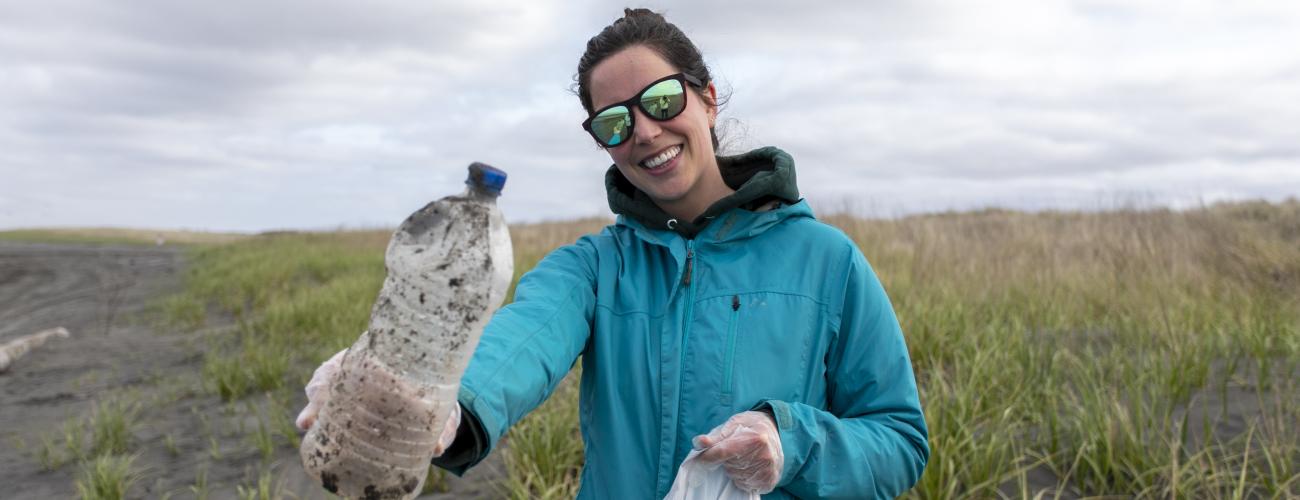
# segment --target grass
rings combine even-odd
[[[53,470],[62,466],[65,462],[64,456],[59,452],[58,445],[55,438],[49,433],[43,433],[40,435],[41,445],[36,452],[36,458],[44,470]]]
[[[131,450],[136,418],[139,412],[139,405],[122,397],[110,397],[95,403],[86,416],[74,416],[66,418],[62,424],[61,433],[42,433],[39,437],[41,444],[35,451],[35,458],[45,470],[55,470],[72,461],[90,461],[112,455],[123,455]]]
[[[513,500],[574,498],[577,493],[583,461],[583,448],[582,439],[575,421],[577,413],[578,375],[579,369],[575,369],[557,389],[550,399],[510,429],[505,440],[508,444],[504,460],[508,474],[503,486],[504,494]]]
[[[196,473],[196,477],[194,483],[189,486],[189,490],[197,500],[206,500],[210,494],[210,487],[208,479],[208,469],[204,466],[200,466]]]
[[[76,488],[82,500],[119,500],[125,498],[132,485],[140,479],[141,472],[135,469],[134,464],[137,456],[109,455],[104,455],[84,463],[80,478],[76,481]]]
[[[1248,496],[1285,497],[1295,494],[1298,441],[1294,435],[1254,436],[1254,452],[1238,436],[1209,431],[1196,446],[1188,436],[1192,426],[1213,429],[1228,418],[1221,412],[1202,412],[1203,422],[1185,421],[1197,398],[1225,386],[1255,387],[1258,397],[1291,397],[1245,418],[1249,421],[1294,421],[1295,372],[1300,334],[1300,203],[1225,205],[1184,212],[1127,210],[1098,214],[988,212],[906,218],[894,221],[835,220],[858,242],[885,284],[907,334],[931,432],[932,460],[912,498],[990,497],[1009,493],[1034,467],[1049,469],[1058,482],[1041,487],[1087,495],[1188,496],[1231,496],[1238,489]],[[1255,376],[1236,382],[1222,366],[1242,366]],[[1261,439],[1271,451],[1260,457]]]
[[[268,424],[272,432],[290,448],[296,450],[300,447],[300,439],[295,421],[297,409],[291,409],[285,404],[282,396],[273,394],[267,396],[266,405]]]
[[[242,500],[276,500],[283,497],[282,489],[282,485],[274,481],[270,472],[264,470],[259,474],[257,482],[251,485],[239,485],[236,490],[238,497]]]
[[[171,324],[197,327],[203,324],[208,313],[224,315],[235,319],[236,332],[234,340],[209,350],[202,369],[207,389],[229,401],[255,394],[264,394],[282,388],[286,380],[300,381],[310,377],[310,370],[330,355],[350,345],[366,327],[372,302],[384,278],[383,251],[390,234],[386,230],[342,233],[282,233],[246,239],[227,245],[195,249],[184,292],[164,299],[158,308]],[[582,233],[569,231],[558,237],[547,225],[513,230],[516,246],[517,276],[531,267],[551,248]],[[599,221],[591,220],[578,225],[583,230],[599,229]]]
[[[248,235],[233,233],[220,233],[197,231],[154,230],[119,228],[32,228],[0,231],[0,240],[51,243],[105,244],[156,245],[161,237],[163,244],[204,245],[227,243],[248,237]]]
[[[420,494],[422,495],[434,493],[443,493],[448,492],[450,488],[447,482],[447,472],[441,468],[435,467],[430,467],[426,475],[425,481],[422,486]]]
[[[85,444],[85,425],[82,419],[74,417],[65,419],[63,426],[64,449],[68,460],[78,459],[82,459],[86,457]]]
[[[168,453],[168,455],[174,458],[180,456],[180,449],[176,442],[174,434],[169,432],[164,437],[163,443],[165,449]]]
[[[92,453],[96,456],[100,456],[125,453],[130,449],[132,438],[132,430],[135,418],[138,414],[138,406],[133,403],[128,403],[118,399],[110,399],[99,404],[93,409],[88,423],[92,430]]]
[[[1300,202],[1222,204],[1183,211],[1121,209],[1092,213],[1025,213],[997,210],[879,219],[825,216],[857,242],[888,291],[907,338],[931,435],[932,458],[921,480],[906,498],[974,498],[1120,495],[1148,498],[1288,498],[1300,496],[1300,437],[1294,432],[1300,408]],[[237,326],[229,341],[210,348],[203,370],[207,390],[230,401],[300,389],[318,363],[357,339],[383,277],[382,254],[388,232],[354,232],[262,235],[223,245],[194,248],[185,291],[167,308],[181,321],[200,325],[209,314],[232,318]],[[504,451],[509,474],[505,494],[514,497],[572,496],[582,462],[574,386],[565,383],[553,398],[510,431]],[[517,276],[528,270],[548,251],[604,224],[602,220],[513,227]],[[267,410],[286,423],[297,408]]]
[[[272,430],[270,425],[266,422],[266,417],[258,412],[258,420],[256,429],[248,435],[250,443],[260,452],[263,463],[269,463],[272,459],[276,449],[276,437]]]

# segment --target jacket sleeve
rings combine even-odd
[[[778,486],[804,498],[894,498],[913,486],[920,476],[929,457],[928,434],[907,349],[897,318],[879,281],[857,247],[850,245],[842,307],[831,306],[839,311],[838,333],[827,356],[828,408],[824,410],[802,403],[767,400],[756,408],[770,407],[777,423],[785,462]]]
[[[571,245],[554,250],[520,279],[516,287],[513,302],[498,310],[486,326],[461,382],[458,400],[465,412],[465,417],[449,455],[466,448],[473,450],[466,464],[461,460],[433,462],[459,475],[485,458],[508,429],[545,400],[571,369],[589,337],[595,304],[595,237],[588,236]]]

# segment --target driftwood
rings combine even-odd
[[[17,338],[0,346],[0,373],[6,372],[15,361],[23,356],[30,350],[43,344],[51,337],[57,336],[65,338],[69,337],[69,332],[62,326]]]

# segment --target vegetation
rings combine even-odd
[[[504,486],[506,495],[513,500],[542,499],[570,499],[576,497],[583,460],[583,444],[576,420],[577,416],[578,373],[581,368],[576,368],[560,385],[550,399],[508,431],[504,458],[508,473]]]
[[[170,325],[193,330],[215,321],[233,321],[235,328],[230,338],[208,350],[202,366],[204,386],[213,394],[231,402],[259,394],[266,395],[264,413],[248,405],[242,411],[257,418],[257,425],[244,432],[246,445],[268,461],[276,446],[296,448],[299,440],[292,423],[298,409],[287,406],[288,393],[300,391],[318,363],[353,343],[366,326],[371,306],[384,277],[383,251],[391,234],[388,230],[329,233],[284,233],[264,235],[221,246],[206,246],[193,248],[183,292],[162,300],[158,309]],[[589,219],[568,225],[550,224],[512,228],[516,259],[516,278],[531,267],[550,249],[571,241],[584,232],[595,232],[607,222]],[[547,433],[557,425],[571,426],[573,433],[565,437],[570,451],[563,461],[581,463],[581,444],[572,421],[554,418],[542,430]],[[559,398],[545,407],[557,410],[540,414],[570,415],[576,411],[576,385],[570,390],[575,396]],[[576,475],[561,489],[549,485],[566,480],[553,473],[540,482],[548,491],[574,493]],[[445,475],[435,470],[425,483],[425,493],[445,490]],[[211,441],[209,456],[215,461],[230,453]],[[521,424],[513,434],[537,435],[536,425]],[[507,461],[517,467],[534,467],[535,459]],[[572,475],[578,469],[568,464],[561,473]],[[240,496],[253,492],[252,486],[241,486]],[[258,477],[258,491],[267,482]]]
[[[133,483],[139,480],[140,472],[134,468],[135,456],[110,455],[104,455],[84,463],[81,477],[77,480],[76,487],[80,497],[84,500],[120,500],[126,497],[127,492]]]
[[[832,218],[858,242],[886,286],[907,336],[931,433],[932,459],[912,497],[931,498],[1015,496],[1044,490],[1082,495],[1133,495],[1141,497],[1293,497],[1300,489],[1300,442],[1293,431],[1300,412],[1296,372],[1300,348],[1300,202],[1282,204],[1244,203],[1180,212],[1166,210],[1027,214],[995,210],[875,221]]]
[[[92,453],[96,456],[101,456],[126,453],[131,443],[133,422],[138,412],[137,405],[115,399],[111,399],[98,404],[92,412],[88,424],[92,430]]]
[[[909,498],[1073,497],[1115,495],[1148,498],[1292,498],[1300,496],[1300,354],[1300,201],[1233,203],[1181,211],[1123,209],[1092,213],[986,211],[878,219],[826,216],[859,244],[888,291],[907,338],[930,430],[931,460]],[[295,447],[286,428],[294,414],[285,391],[299,391],[317,364],[358,338],[384,275],[382,257],[387,231],[263,235],[193,250],[185,290],[161,309],[178,324],[231,321],[236,332],[208,352],[202,369],[207,390],[229,401],[267,394],[266,419],[250,427],[247,447],[261,454],[271,445]],[[509,474],[502,493],[515,498],[573,496],[582,462],[577,426],[577,385],[566,381],[553,398],[511,430],[502,449]],[[605,224],[602,220],[513,227],[517,276],[529,269],[547,252]],[[269,476],[239,490],[242,497],[262,496],[276,484]],[[54,439],[46,438],[46,455],[59,455]],[[206,478],[200,477],[194,492],[207,490]]]
[[[123,455],[131,450],[134,420],[138,412],[138,404],[119,397],[105,399],[95,403],[87,416],[66,418],[62,425],[62,444],[52,433],[44,433],[39,436],[42,445],[35,451],[36,460],[47,470],[55,470],[72,461],[83,461],[83,467],[91,466],[88,462],[114,455],[119,463],[126,459]],[[110,461],[92,467],[105,467]]]
[[[880,220],[828,217],[859,244],[889,292],[908,339],[931,432],[932,459],[919,485],[908,495],[918,498],[1033,496],[1039,493],[1157,497],[1288,497],[1300,491],[1300,443],[1292,429],[1298,420],[1296,369],[1300,354],[1300,202],[1228,204],[1186,211],[1120,210],[1097,213],[1022,213],[997,210]],[[210,366],[232,359],[231,368],[210,370],[212,380],[240,380],[216,385],[224,398],[271,389],[281,380],[304,381],[317,363],[350,343],[365,326],[370,302],[383,278],[382,249],[388,234],[374,232],[270,236],[199,251],[190,279],[189,293],[234,315],[242,326],[240,340],[229,352],[213,355]],[[569,385],[510,432],[505,453],[510,476],[504,488],[513,497],[572,496],[581,462],[580,440],[576,439],[576,391]],[[553,248],[599,228],[600,220],[581,223],[523,226],[513,229],[519,275]]]
[[[69,228],[43,229],[24,229],[0,231],[0,240],[55,243],[121,244],[140,245],[155,245],[161,242],[165,244],[198,245],[227,243],[247,237],[247,235],[232,233],[217,233],[197,231],[153,230],[116,228]]]

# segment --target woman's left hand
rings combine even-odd
[[[696,459],[704,463],[720,463],[737,486],[744,490],[764,494],[774,490],[780,478],[784,459],[776,423],[769,414],[759,411],[746,411],[735,415],[706,435],[696,437],[693,441],[696,449],[702,450]]]

